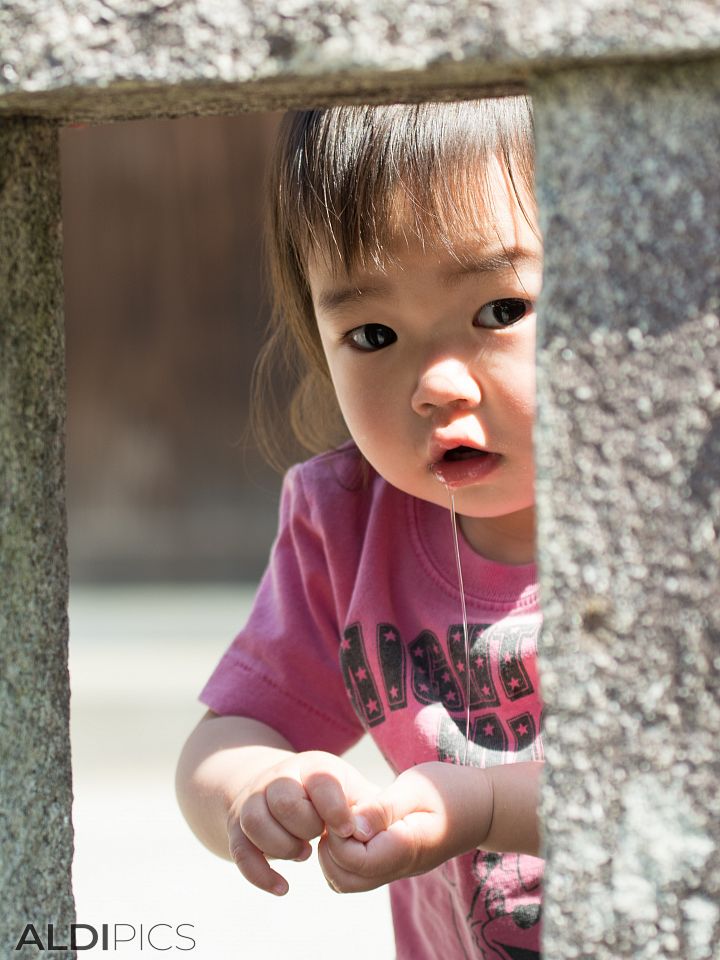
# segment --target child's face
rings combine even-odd
[[[532,438],[535,385],[535,303],[541,287],[541,245],[521,212],[506,174],[498,162],[492,169],[495,209],[488,217],[486,240],[473,239],[462,247],[476,262],[464,271],[445,250],[398,245],[393,251],[396,261],[385,270],[367,270],[348,278],[334,275],[321,260],[311,261],[308,272],[319,331],[340,406],[351,435],[367,460],[388,482],[411,495],[448,507],[448,494],[437,473],[452,487],[464,534],[477,550],[492,558],[517,563],[532,560],[534,549],[534,472]]]

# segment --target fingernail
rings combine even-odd
[[[312,852],[312,848],[308,847],[302,854],[295,858],[294,857],[294,862],[303,862],[307,860],[311,856]]]
[[[356,816],[355,821],[354,834],[361,838],[368,839],[371,837],[372,833],[370,825],[366,818],[362,816]]]
[[[284,896],[288,892],[289,888],[287,882],[283,880],[278,880],[280,881],[276,882],[272,889],[273,894],[280,896]]]
[[[333,831],[335,833],[339,836],[344,838],[348,838],[354,834],[355,830],[355,825],[352,821],[348,821],[347,823],[338,828]]]

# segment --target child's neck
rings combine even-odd
[[[459,517],[459,524],[466,541],[473,550],[489,560],[512,565],[528,564],[534,562],[536,557],[535,507],[528,508],[505,516],[487,518]]]

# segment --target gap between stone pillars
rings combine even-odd
[[[59,157],[57,131],[52,125],[22,118],[0,121],[0,757],[0,874],[2,878],[2,908],[0,912],[0,955],[11,957],[27,923],[33,923],[47,948],[47,923],[55,924],[57,944],[67,944],[68,926],[75,918],[70,874],[73,849],[69,705],[67,593],[68,589],[64,479],[65,371],[62,289]]]
[[[547,857],[544,955],[550,958],[705,960],[716,957],[720,935],[720,601],[720,182],[720,60],[691,63],[580,69],[537,77],[533,83],[538,152],[538,191],[547,256],[538,348],[540,410],[537,432],[541,587],[546,618],[541,665],[545,700],[547,764],[542,810]]]

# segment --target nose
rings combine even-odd
[[[470,408],[479,405],[482,396],[479,383],[466,364],[456,358],[443,358],[432,363],[421,371],[411,402],[413,410],[421,416],[430,416],[440,408],[447,407]]]

